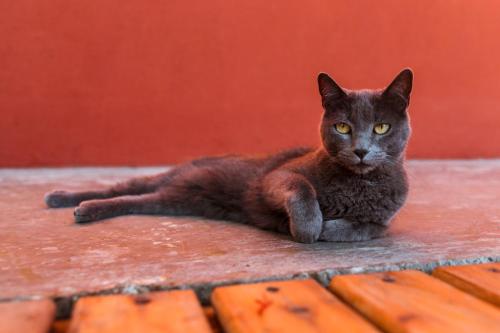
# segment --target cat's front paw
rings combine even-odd
[[[318,204],[315,200],[315,203],[297,202],[290,206],[289,210],[290,220],[290,231],[292,236],[295,241],[303,243],[312,243],[318,240],[322,230],[323,218]]]
[[[71,193],[66,191],[57,190],[48,193],[44,196],[44,200],[47,206],[51,208],[55,208],[68,207],[73,206],[73,203],[70,197],[71,197]]]
[[[373,223],[358,223],[349,221],[345,219],[337,219],[333,220],[328,220],[324,221],[323,228],[319,240],[333,242],[354,242],[370,240],[372,239],[381,237],[385,234],[387,227]]]

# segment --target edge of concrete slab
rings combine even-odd
[[[204,283],[177,285],[151,284],[147,285],[118,285],[112,288],[91,292],[82,292],[64,296],[56,296],[52,298],[56,304],[56,319],[65,319],[70,317],[74,305],[79,298],[89,296],[120,294],[140,294],[157,291],[175,290],[182,289],[193,289],[196,293],[200,302],[204,305],[210,304],[210,296],[214,288],[221,286],[251,283],[312,278],[326,287],[332,278],[337,275],[371,273],[376,272],[410,270],[417,270],[429,273],[437,267],[500,262],[500,256],[493,255],[472,258],[450,259],[445,259],[427,262],[404,262],[389,264],[380,264],[363,267],[343,267],[306,272],[260,278],[239,279],[216,281],[208,281]],[[0,299],[0,302],[35,300],[40,299],[40,296],[23,295],[12,298],[8,298]]]

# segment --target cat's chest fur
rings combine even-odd
[[[354,175],[356,176],[335,175],[327,182],[323,181],[315,186],[319,205],[323,215],[324,220],[343,218],[362,223],[369,222],[382,223],[389,218],[403,205],[406,195],[406,187],[404,175],[398,171],[391,175],[383,174],[376,174],[365,176]]]

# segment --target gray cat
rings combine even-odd
[[[319,240],[330,241],[360,241],[382,236],[395,215],[405,202],[408,186],[403,164],[405,150],[410,133],[409,118],[407,113],[412,85],[412,71],[405,68],[386,89],[352,91],[341,88],[324,72],[317,77],[324,110],[321,126],[322,146],[316,149],[306,148],[295,148],[264,157],[243,157],[234,155],[199,159],[176,166],[164,173],[155,176],[135,178],[104,190],[79,192],[54,191],[45,196],[48,207],[78,206],[74,213],[76,222],[83,223],[126,214],[156,214],[177,216],[186,215],[234,221],[291,235],[295,241],[309,243]]]

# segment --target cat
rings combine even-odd
[[[264,157],[247,157],[234,155],[201,158],[176,166],[161,174],[135,178],[103,190],[78,192],[54,191],[44,196],[48,207],[77,206],[73,214],[78,224],[128,214],[155,214],[175,216],[194,216],[239,222],[291,235],[294,241],[305,243],[319,241],[362,241],[383,236],[390,222],[405,202],[409,190],[404,165],[405,149],[411,132],[408,113],[413,74],[410,69],[403,69],[386,89],[374,90],[348,90],[341,87],[324,72],[318,75],[319,90],[324,110],[320,127],[321,143],[320,148],[294,148]]]

